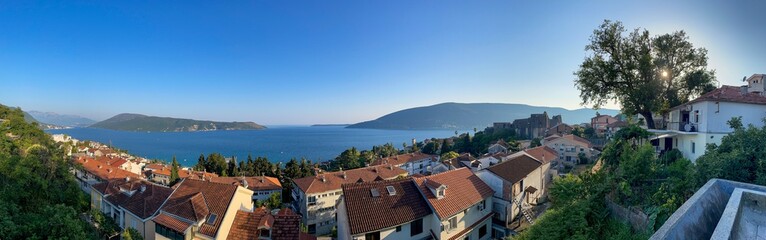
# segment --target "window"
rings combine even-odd
[[[372,232],[374,233],[369,233],[365,234],[365,240],[380,240],[380,232]]]
[[[444,189],[440,189],[439,191],[438,189],[438,196],[440,197],[444,197],[445,193],[445,190]]]
[[[312,225],[308,225],[308,233],[311,234],[315,234],[316,232],[316,224],[310,224]]]
[[[155,232],[167,238],[174,240],[184,240],[184,235],[164,226],[157,224],[155,228]]]
[[[485,224],[485,225],[480,228],[479,231],[479,238],[480,238],[484,237],[487,233],[488,229],[488,225]]]
[[[131,222],[131,227],[135,229],[139,229],[137,227],[137,221],[134,219],[132,219]]]
[[[210,216],[209,216],[207,221],[206,222],[207,224],[214,225],[216,220],[217,216],[216,214],[210,214]]]
[[[694,153],[695,153],[695,142],[691,141],[691,152]]]
[[[308,197],[308,204],[309,206],[316,205],[316,200],[317,200],[316,196],[312,196]]]
[[[452,230],[456,228],[457,228],[457,217],[453,217],[449,219],[448,222],[447,230]]]
[[[397,226],[395,231],[397,232],[401,232],[402,228],[401,224],[400,226]]]
[[[486,207],[486,200],[482,200],[478,205],[478,207],[479,211],[483,211]]]
[[[411,224],[410,231],[410,235],[413,236],[417,235],[423,232],[423,220],[421,219],[420,219],[413,221]]]
[[[271,234],[271,233],[270,229],[261,229],[259,230],[260,232],[260,237],[270,238]]]

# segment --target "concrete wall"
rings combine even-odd
[[[764,125],[762,120],[766,115],[766,105],[747,104],[741,103],[720,102],[717,104],[713,102],[703,102],[705,103],[700,110],[702,115],[701,119],[705,121],[700,124],[700,132],[721,133],[729,133],[733,131],[726,122],[730,120],[733,117],[741,116],[743,125],[748,127],[748,124],[752,124],[756,127],[761,127]],[[697,110],[697,105],[696,103],[693,110]]]
[[[647,228],[648,220],[648,216],[644,213],[639,210],[635,209],[629,209],[622,206],[613,202],[607,196],[606,201],[606,206],[611,216],[623,222],[627,223],[631,226],[634,231],[641,232],[645,231]]]
[[[752,190],[766,192],[766,186],[762,186],[719,179],[711,179],[702,187],[675,212],[670,217],[665,223],[650,239],[655,240],[667,239],[670,240],[695,239],[710,239],[714,231],[720,220],[724,221],[721,217],[728,202],[735,188],[739,188]]]
[[[476,204],[468,208],[465,215],[463,211],[459,212],[453,216],[445,217],[439,220],[434,216],[435,221],[436,219],[433,230],[437,235],[441,235],[439,239],[448,239],[454,236],[477,222],[486,215],[491,213],[493,205],[493,197],[489,197],[484,200],[485,202],[485,207],[483,210],[479,210],[477,206],[482,204],[480,203]],[[449,230],[445,227],[444,231],[441,231],[441,226],[447,226],[449,221],[452,217],[456,217],[457,221],[457,226],[454,230]],[[486,220],[491,223],[491,218]],[[482,226],[481,224],[476,227]],[[473,239],[478,239],[476,238],[470,238]],[[478,237],[478,232],[476,234]]]

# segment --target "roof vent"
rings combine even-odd
[[[326,182],[326,179],[324,175],[323,174],[321,175],[320,176],[322,182]]]
[[[130,177],[128,175],[125,179],[126,181],[130,181]]]
[[[388,192],[389,196],[393,196],[396,195],[396,191],[393,186],[386,186],[386,188]]]
[[[146,190],[146,186],[145,185],[141,185],[140,188],[140,192],[144,192]]]
[[[380,193],[379,193],[378,189],[374,188],[370,190],[371,192],[372,197],[376,198],[379,197],[380,197]]]

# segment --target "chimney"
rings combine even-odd
[[[322,182],[326,182],[326,179],[323,173],[322,175],[320,175],[321,180]]]
[[[241,179],[242,185],[244,188],[248,188],[249,186],[249,185],[247,181],[243,176]]]
[[[388,169],[391,170],[393,170],[393,166],[392,165],[388,165]]]
[[[130,177],[128,175],[125,179],[126,181],[130,181]]]
[[[341,167],[340,169],[342,176],[342,178],[345,179],[347,178],[347,176],[345,172],[346,171],[341,170],[343,169]]]

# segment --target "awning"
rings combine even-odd
[[[525,192],[532,194],[536,192],[537,190],[537,189],[531,186],[528,186],[525,190]]]

